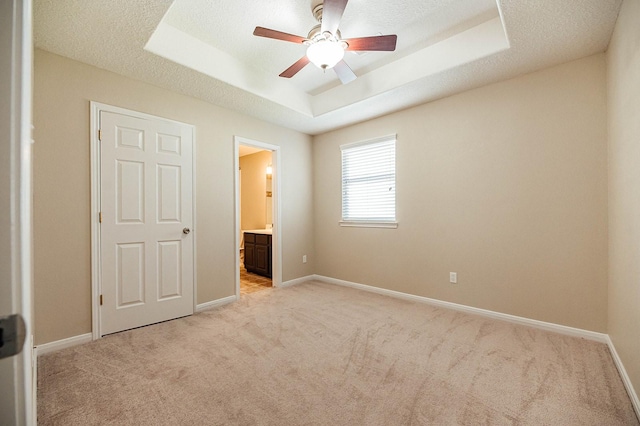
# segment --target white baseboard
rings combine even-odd
[[[624,385],[630,398],[634,409],[639,420],[640,418],[640,401],[631,381],[622,362],[609,335],[607,335],[607,344],[609,348],[610,352],[620,375]]]
[[[79,345],[91,342],[93,338],[92,332],[68,338],[39,345],[35,346],[35,351],[36,357],[44,354]]]
[[[208,302],[203,303],[196,306],[196,313],[208,310],[228,304],[232,303],[238,300],[236,295],[226,297]]]
[[[565,335],[583,338],[603,343],[607,343],[608,335],[606,334],[551,323],[517,316],[459,304],[410,294],[367,285],[337,279],[318,275],[314,275],[314,279],[324,282],[349,287],[411,301],[419,302],[472,314],[532,327]]]
[[[302,277],[291,280],[286,281],[281,283],[279,287],[287,287],[299,284],[310,281],[316,279],[316,275],[310,275],[308,276]]]

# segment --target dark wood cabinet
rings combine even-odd
[[[271,245],[272,239],[272,235],[266,234],[244,232],[244,263],[246,271],[271,278],[272,276]]]

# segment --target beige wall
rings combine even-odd
[[[267,166],[272,164],[272,154],[269,150],[260,152],[240,157],[239,163],[242,174],[241,219],[241,229],[246,230],[265,229],[266,223],[266,170]]]
[[[34,236],[36,345],[91,332],[90,212],[89,101],[96,101],[196,125],[196,174],[197,295],[198,304],[235,294],[234,275],[234,167],[233,148],[235,135],[280,146],[282,174],[281,184],[283,267],[283,281],[313,274],[313,236],[308,230],[313,228],[311,138],[301,133],[273,125],[185,96],[52,54],[37,49],[35,56],[34,107],[35,140],[34,155]],[[303,265],[300,260],[303,254],[310,254],[309,262]]]
[[[609,290],[608,331],[636,391],[640,390],[640,42],[640,0],[624,0],[607,54],[608,89],[609,157]]]
[[[505,81],[322,135],[314,138],[314,190],[317,274],[525,317],[601,332],[607,330],[607,173],[605,57],[601,54]],[[347,228],[338,226],[341,214],[340,152],[339,145],[397,133],[397,229]],[[449,272],[458,272],[458,284],[449,284]]]

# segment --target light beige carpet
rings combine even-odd
[[[254,293],[233,304],[189,317],[112,335],[91,343],[39,357],[38,409],[39,424],[82,425],[102,424],[145,425],[485,425],[639,425],[606,345],[351,289],[311,281],[294,287]]]

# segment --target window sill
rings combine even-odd
[[[339,224],[342,227],[354,227],[377,228],[392,228],[394,229],[398,227],[398,222],[376,221],[340,221]]]

